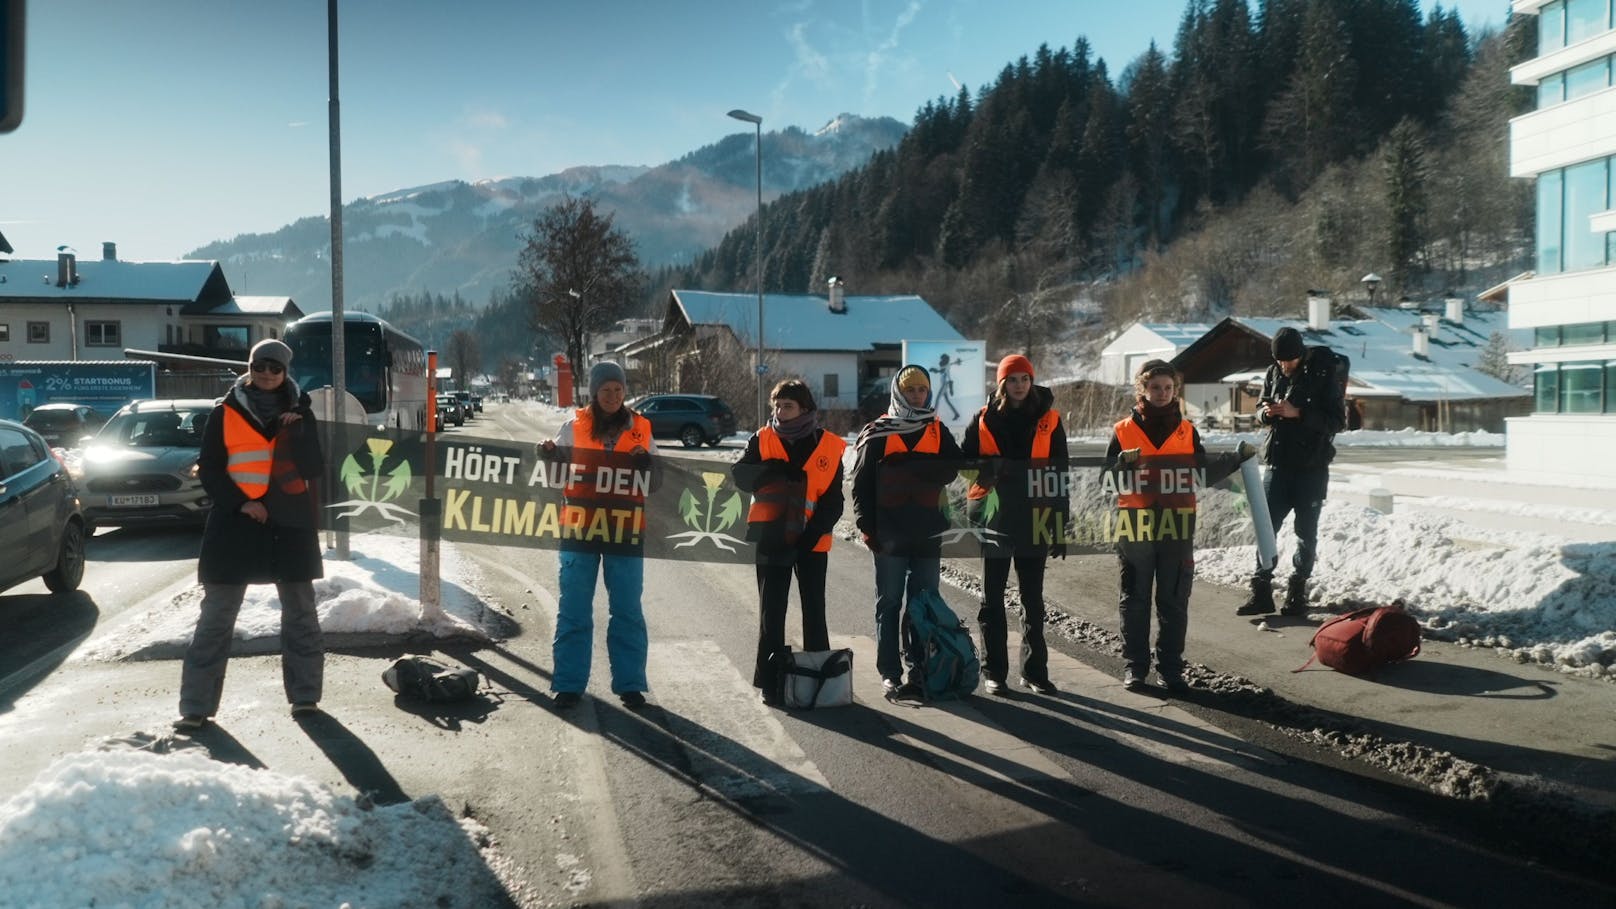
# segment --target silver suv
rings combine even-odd
[[[86,445],[79,462],[77,478],[86,517],[95,525],[124,525],[142,523],[201,524],[213,504],[199,481],[197,463],[205,425],[216,403],[210,399],[163,399],[136,401],[119,410]]]

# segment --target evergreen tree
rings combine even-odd
[[[1166,59],[1152,42],[1145,53],[1123,74],[1122,91],[1126,97],[1125,131],[1130,165],[1141,192],[1146,243],[1153,247],[1165,240],[1167,213],[1164,206],[1170,174],[1170,136],[1173,99]]]
[[[1327,165],[1349,155],[1356,135],[1353,102],[1357,85],[1356,67],[1350,55],[1345,29],[1335,15],[1332,2],[1316,0],[1307,7],[1303,27],[1301,52],[1289,83],[1268,109],[1263,138],[1275,163],[1277,185],[1294,194],[1309,185]]]
[[[1419,126],[1409,118],[1394,126],[1383,146],[1381,156],[1383,184],[1388,218],[1384,240],[1384,253],[1390,264],[1390,278],[1394,291],[1412,289],[1412,278],[1419,268],[1426,241],[1426,200],[1424,188],[1427,177],[1424,142]]]

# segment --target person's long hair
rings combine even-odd
[[[591,437],[598,441],[603,441],[607,438],[616,436],[627,430],[631,422],[632,414],[626,403],[614,414],[608,414],[601,408],[596,400],[592,398],[590,403],[591,417]]]

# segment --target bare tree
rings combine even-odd
[[[607,329],[639,300],[645,279],[631,239],[612,225],[612,215],[597,213],[593,200],[568,196],[539,215],[519,254],[512,288],[528,305],[529,325],[534,331],[560,339],[573,366],[575,388],[582,389],[588,372],[586,357],[591,335]]]
[[[461,329],[453,332],[449,337],[445,354],[452,368],[458,389],[464,390],[469,388],[469,380],[472,375],[481,371],[481,363],[479,346],[475,337],[471,332]]]

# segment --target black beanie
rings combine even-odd
[[[1277,361],[1283,361],[1301,358],[1305,352],[1303,339],[1301,334],[1297,329],[1290,327],[1280,328],[1273,338],[1271,349],[1273,358]]]

